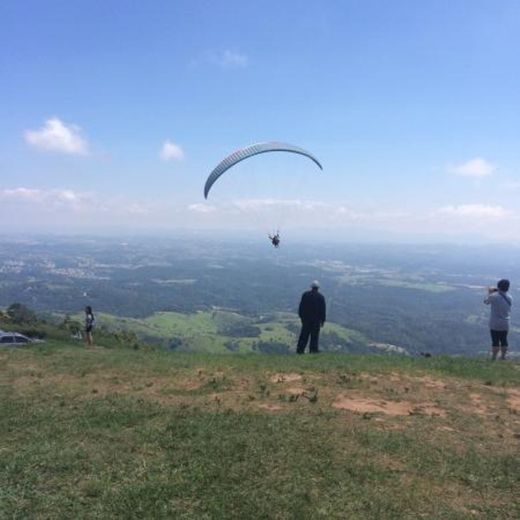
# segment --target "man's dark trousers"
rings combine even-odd
[[[303,354],[308,341],[310,335],[310,353],[319,353],[318,344],[320,329],[320,323],[316,322],[302,321],[302,327],[297,346],[297,354]]]

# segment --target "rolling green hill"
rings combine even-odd
[[[146,341],[157,342],[174,350],[189,352],[209,352],[213,353],[236,352],[244,353],[248,352],[285,353],[294,351],[299,331],[300,323],[297,316],[290,313],[274,312],[268,315],[252,318],[229,310],[215,309],[211,311],[201,311],[190,314],[171,312],[160,312],[144,319],[119,317],[105,313],[98,315],[98,323],[111,331],[129,331]],[[321,347],[324,351],[335,352],[394,352],[392,346],[373,342],[362,334],[334,323],[326,323],[321,334]]]

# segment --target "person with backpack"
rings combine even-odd
[[[484,302],[485,304],[490,305],[490,318],[489,322],[492,345],[492,360],[496,360],[499,350],[501,355],[499,359],[505,360],[508,348],[508,342],[507,338],[510,325],[510,318],[512,303],[512,298],[509,294],[510,281],[506,279],[502,279],[497,284],[496,288],[492,287],[488,288],[488,295]]]
[[[95,318],[93,314],[92,307],[90,306],[86,306],[85,311],[85,342],[86,346],[93,346],[93,338],[92,333],[95,323]]]

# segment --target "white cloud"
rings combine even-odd
[[[456,175],[479,179],[493,174],[497,170],[497,166],[484,159],[478,157],[458,165],[454,165],[449,167],[450,172]]]
[[[380,223],[397,222],[412,218],[413,218],[411,213],[400,210],[393,210],[385,211],[377,208],[361,211],[356,210],[348,206],[342,205],[337,206],[331,206],[329,209],[329,214],[336,216],[338,221],[372,223]]]
[[[494,206],[479,204],[465,204],[467,205],[450,206],[446,206],[438,209],[437,212],[439,214],[458,217],[474,219],[502,219],[511,215],[511,213],[500,206]]]
[[[0,190],[0,200],[19,200],[38,201],[41,196],[41,190],[36,189],[32,189],[20,187],[20,188]]]
[[[58,190],[55,194],[58,200],[61,200],[67,202],[75,202],[79,200],[80,200],[80,196],[78,194],[71,190]]]
[[[128,214],[133,215],[148,215],[152,212],[150,207],[146,204],[144,204],[137,202],[133,202],[129,203],[125,203],[125,209]]]
[[[160,152],[160,158],[164,161],[169,161],[174,160],[179,161],[184,158],[184,152],[182,147],[173,142],[168,140],[163,143],[162,148]]]
[[[247,56],[244,54],[236,51],[230,50],[225,50],[218,52],[213,52],[209,53],[208,57],[210,62],[222,68],[243,68],[247,66],[249,61]]]
[[[202,203],[193,203],[188,206],[188,210],[193,212],[205,214],[214,212],[218,209],[216,207],[208,204]]]
[[[87,155],[89,147],[88,143],[81,135],[81,129],[75,125],[67,125],[58,118],[51,118],[46,121],[43,127],[37,130],[27,130],[24,135],[26,142],[30,145],[43,150],[75,155]]]
[[[16,187],[8,189],[0,189],[0,230],[46,231],[59,232],[65,230],[79,232],[83,230],[106,233],[108,229],[147,230],[171,229],[236,230],[254,231],[260,237],[281,225],[283,236],[293,237],[295,233],[322,230],[328,237],[353,236],[363,239],[400,239],[427,240],[430,235],[436,240],[458,236],[519,240],[520,215],[499,205],[469,204],[445,206],[437,209],[406,213],[397,207],[389,208],[374,204],[355,204],[341,202],[294,199],[239,199],[210,203],[197,200],[174,204],[164,195],[152,199],[134,198],[106,193],[83,192],[70,189],[51,189],[28,187]]]
[[[4,202],[4,207],[20,209],[24,211],[41,211],[59,214],[66,220],[68,215],[72,212],[96,216],[105,215],[101,218],[105,218],[109,215],[142,215],[149,214],[158,209],[157,202],[135,201],[119,196],[108,196],[87,192],[80,192],[68,189],[37,189],[20,187],[12,189],[0,189],[0,201]]]
[[[133,200],[126,197],[64,189],[44,189],[19,187],[11,189],[0,189],[0,229],[28,231],[40,230],[58,232],[65,230],[76,231],[84,230],[93,231],[102,231],[111,227],[121,226],[130,229],[161,225],[165,222],[169,222],[171,217],[175,218],[175,210],[171,211],[171,202],[164,202],[153,200]],[[11,218],[16,214],[16,219]]]
[[[263,199],[239,199],[232,202],[233,206],[242,211],[264,211],[272,210],[277,208],[282,209],[288,209],[304,211],[310,211],[318,208],[324,206],[324,204],[319,202],[294,199],[282,199],[267,198]]]
[[[72,190],[64,189],[36,189],[20,187],[13,189],[6,189],[0,190],[0,200],[17,204],[23,204],[31,206],[39,205],[43,205],[50,209],[58,207],[62,208],[67,207],[75,209],[80,209],[84,204],[89,202],[91,195],[84,193],[79,193]]]
[[[280,213],[297,216],[304,222],[314,225],[318,222],[327,222],[336,225],[347,225],[351,223],[394,222],[410,218],[410,214],[401,210],[397,211],[386,211],[376,208],[360,211],[341,203],[326,203],[321,201],[298,199],[281,199],[267,198],[265,199],[239,199],[232,202],[231,206],[244,214],[251,213],[262,214],[269,220],[270,215]]]

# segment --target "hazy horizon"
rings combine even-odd
[[[501,249],[513,248],[512,252],[520,249],[520,241],[505,241],[488,239],[469,234],[457,236],[443,235],[403,235],[382,232],[368,234],[361,231],[341,234],[334,230],[293,229],[287,230],[282,229],[280,233],[282,241],[279,251],[287,250],[293,247],[319,245],[368,246],[397,247],[401,246],[426,247],[454,247],[471,249],[476,248],[497,247]],[[268,252],[272,247],[264,230],[260,229],[189,229],[184,228],[164,230],[158,229],[115,229],[109,228],[104,230],[79,231],[75,230],[54,232],[50,231],[0,231],[0,239],[11,241],[50,240],[132,240],[151,240],[158,239],[171,240],[184,239],[197,241],[202,240],[226,243],[252,243],[256,245],[264,245]]]

